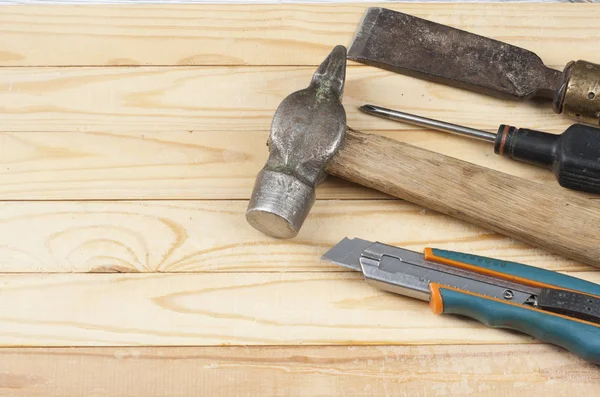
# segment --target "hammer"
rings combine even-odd
[[[380,136],[362,133],[347,127],[345,110],[341,102],[345,81],[347,52],[345,46],[336,46],[315,72],[308,87],[293,93],[284,99],[275,112],[268,141],[269,155],[267,162],[257,177],[246,214],[247,221],[257,230],[275,238],[292,238],[297,235],[315,200],[315,190],[328,174],[334,175],[479,226],[565,257],[600,267],[600,203],[560,188],[543,185]]]

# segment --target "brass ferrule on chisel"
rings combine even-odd
[[[581,60],[571,62],[566,66],[563,75],[563,80],[556,93],[554,104],[554,110],[558,113],[563,113],[567,116],[589,124],[600,125],[600,65]]]
[[[520,99],[543,98],[551,101],[554,111],[591,125],[600,125],[600,65],[582,60],[569,62],[562,71],[547,67],[538,55],[528,50],[496,40],[399,12],[379,7],[372,7],[366,11],[348,51],[348,58],[353,61],[407,75],[488,95]]]

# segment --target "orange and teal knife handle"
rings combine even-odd
[[[529,335],[540,341],[559,346],[588,361],[600,365],[600,324],[589,322],[523,305],[517,304],[438,284],[432,283],[430,306],[436,314],[456,314],[473,318],[490,327],[513,329]],[[456,266],[460,264],[480,268],[484,274],[503,274],[505,279],[522,281],[529,280],[531,285],[546,286],[569,290],[600,297],[600,285],[558,273],[522,264],[455,252],[433,249],[425,249],[425,259]]]

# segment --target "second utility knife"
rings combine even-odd
[[[356,238],[352,239],[345,238],[323,255],[322,260],[362,272],[367,282],[379,288],[429,302],[432,311],[437,314],[454,314],[468,316],[492,327],[513,329],[527,334],[541,341],[559,346],[586,360],[600,365],[600,285],[554,272],[517,263],[449,251],[426,248],[424,254],[376,242],[372,242]]]

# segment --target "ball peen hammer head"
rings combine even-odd
[[[343,142],[346,130],[346,113],[341,102],[344,88],[347,52],[345,46],[336,46],[315,72],[309,86],[286,97],[278,107],[273,117],[270,136],[267,143],[269,150],[269,157],[263,169],[258,174],[246,214],[247,221],[256,229],[270,236],[278,238],[290,238],[296,236],[315,201],[315,188],[325,179],[327,163],[336,153]]]

